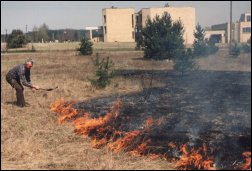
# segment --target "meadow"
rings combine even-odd
[[[74,134],[72,125],[68,123],[63,124],[59,124],[57,114],[50,110],[50,104],[59,99],[63,98],[66,100],[85,101],[105,97],[112,95],[119,96],[133,93],[142,92],[149,85],[150,79],[142,77],[142,78],[119,75],[113,78],[111,84],[104,89],[97,89],[91,85],[88,79],[94,77],[95,73],[95,68],[91,59],[95,57],[96,53],[99,53],[100,57],[108,57],[113,61],[115,70],[128,71],[157,71],[173,72],[173,62],[168,60],[162,61],[153,61],[143,60],[143,51],[134,51],[134,47],[132,44],[124,45],[116,43],[110,45],[100,44],[95,45],[95,54],[88,56],[79,56],[75,49],[79,45],[72,43],[63,43],[63,44],[52,46],[52,44],[42,45],[40,44],[34,45],[37,52],[9,53],[1,53],[1,169],[5,170],[22,169],[84,169],[97,170],[101,169],[112,170],[120,169],[129,170],[169,170],[175,168],[174,163],[161,159],[152,160],[146,157],[134,157],[122,152],[120,153],[114,153],[104,148],[99,149],[91,148],[89,137],[79,136]],[[44,88],[50,88],[58,86],[58,88],[49,92],[41,90],[33,91],[26,87],[24,93],[26,102],[30,104],[30,107],[19,108],[15,104],[16,99],[15,94],[15,90],[6,82],[5,77],[9,69],[24,62],[27,57],[31,57],[35,61],[31,73],[31,79],[33,83]],[[198,59],[197,62],[201,70],[216,71],[228,71],[251,72],[251,54],[243,54],[237,58],[230,58],[226,49],[222,49],[216,54],[202,59]],[[153,80],[152,87],[163,87],[164,83],[158,78]]]

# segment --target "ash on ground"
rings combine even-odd
[[[124,103],[119,116],[123,119],[120,128],[127,132],[142,128],[145,120],[149,117],[155,119],[162,118],[162,124],[153,128],[147,135],[159,142],[158,146],[164,142],[167,146],[167,142],[174,142],[178,144],[188,143],[189,145],[194,146],[204,143],[217,154],[215,156],[218,161],[222,161],[221,165],[224,165],[228,168],[232,168],[232,162],[242,159],[241,154],[245,151],[251,151],[251,72],[221,71],[195,71],[182,76],[174,72],[168,71],[130,71],[124,70],[117,73],[122,76],[131,79],[141,79],[143,75],[150,78],[151,77],[160,80],[164,83],[165,87],[147,87],[141,92],[121,96],[117,95],[81,102],[75,105],[75,108],[84,110],[86,112],[90,113],[92,117],[98,117],[103,116],[108,112],[115,101],[119,99]],[[220,165],[217,161],[216,165]]]

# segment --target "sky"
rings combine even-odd
[[[74,29],[83,29],[89,26],[102,26],[102,8],[109,8],[112,6],[120,8],[134,8],[136,13],[143,8],[158,7],[163,7],[167,3],[172,7],[194,7],[196,12],[196,23],[199,23],[203,28],[211,26],[211,25],[224,23],[229,21],[230,17],[230,1],[1,1],[1,34],[10,33],[14,29],[19,29],[26,33],[26,25],[28,32],[33,30],[34,26],[39,27],[44,23],[51,29],[65,29],[69,28]],[[239,20],[241,14],[247,12],[251,12],[251,1],[232,1],[233,22]]]

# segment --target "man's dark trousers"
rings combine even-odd
[[[18,106],[23,107],[25,106],[25,103],[23,91],[24,89],[21,83],[15,79],[14,79],[9,75],[7,73],[6,77],[6,81],[14,88],[15,88],[16,92],[17,104]]]

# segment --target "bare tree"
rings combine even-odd
[[[32,41],[34,42],[38,42],[38,27],[36,26],[34,26],[32,32]]]
[[[38,40],[40,41],[44,40],[42,41],[48,41],[49,39],[48,32],[49,28],[45,23],[41,25],[38,30]]]

